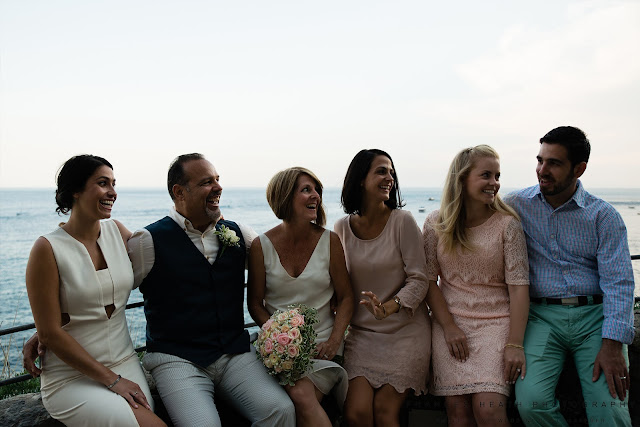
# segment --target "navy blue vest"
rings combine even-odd
[[[166,217],[146,227],[153,239],[155,252],[155,261],[151,270],[140,286],[144,299],[144,308],[147,321],[146,342],[148,351],[175,355],[204,367],[208,366],[224,354],[244,353],[249,351],[249,333],[244,330],[244,290],[246,249],[239,227],[232,221],[218,221],[216,229],[223,225],[235,231],[240,239],[240,247],[226,247],[222,255],[222,245],[212,266],[171,217]]]

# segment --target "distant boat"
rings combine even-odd
[[[432,197],[429,197],[428,200],[431,201],[436,200]]]
[[[418,212],[423,213],[425,212],[426,208],[424,207],[419,207],[418,210]]]

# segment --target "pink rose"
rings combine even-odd
[[[277,342],[282,345],[285,346],[286,346],[290,343],[291,339],[287,333],[280,333],[276,338]]]
[[[298,328],[292,328],[288,333],[289,337],[292,340],[296,340],[299,336],[300,338],[300,332]]]
[[[304,324],[304,318],[302,315],[298,314],[297,314],[291,318],[290,323],[292,327],[298,327]]]
[[[287,352],[290,357],[293,358],[297,357],[299,353],[299,349],[298,346],[294,345],[289,345],[287,348]]]
[[[265,331],[269,329],[273,323],[273,321],[274,320],[270,319],[263,324],[262,329],[262,330],[266,330]]]
[[[280,344],[276,344],[275,347],[275,351],[279,354],[284,354],[286,349],[284,348],[286,347]]]
[[[269,338],[265,340],[264,345],[264,349],[267,354],[268,354],[272,353],[274,349],[274,345],[272,340]]]

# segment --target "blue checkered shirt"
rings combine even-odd
[[[633,311],[634,291],[634,281],[625,225],[620,215],[610,204],[588,193],[578,180],[578,187],[571,199],[561,206],[554,210],[541,193],[538,185],[511,193],[505,199],[520,215],[526,237],[530,269],[530,297],[566,298],[575,296],[603,294],[604,319],[602,329],[602,337],[629,344],[633,341],[634,333]]]

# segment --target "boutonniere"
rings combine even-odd
[[[239,240],[241,239],[237,236],[235,231],[223,225],[222,225],[219,230],[215,231],[214,234],[217,235],[222,245],[222,250],[221,248],[220,256],[222,256],[226,248],[230,246],[233,247],[240,247]]]

